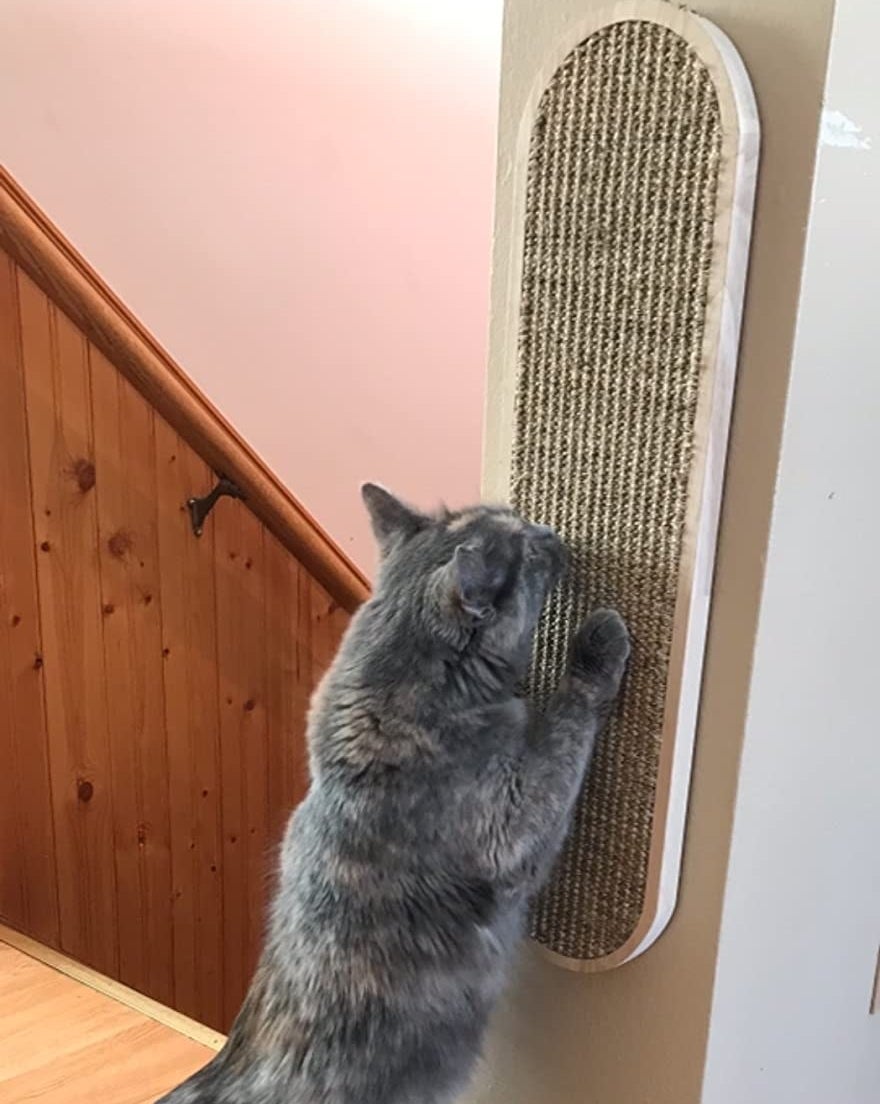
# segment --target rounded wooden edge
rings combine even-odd
[[[64,312],[74,321],[111,362],[215,471],[225,474],[240,486],[252,511],[327,590],[340,605],[351,612],[370,595],[366,578],[276,477],[17,184],[5,168],[0,165],[0,245]]]
[[[546,87],[569,53],[593,34],[617,23],[638,20],[667,27],[689,43],[709,72],[718,96],[723,135],[712,266],[707,297],[707,318],[702,355],[704,369],[694,430],[698,445],[691,471],[668,680],[670,688],[666,704],[642,912],[630,936],[616,949],[596,959],[571,958],[533,941],[541,957],[573,973],[598,973],[623,965],[648,949],[667,927],[674,911],[679,883],[684,826],[683,810],[676,836],[670,840],[670,795],[674,772],[684,769],[677,800],[686,807],[696,726],[696,700],[689,732],[681,732],[681,699],[686,665],[702,668],[709,598],[694,625],[691,620],[698,578],[697,559],[709,547],[713,561],[724,459],[717,472],[717,502],[706,502],[706,473],[710,450],[721,444],[726,452],[747,249],[732,258],[731,225],[747,232],[751,224],[759,129],[757,108],[745,66],[733,43],[713,23],[685,9],[673,7],[665,0],[621,0],[570,25],[538,72],[522,113],[515,157],[512,206],[515,230],[511,235],[507,285],[516,292],[508,296],[501,367],[489,385],[488,394],[503,401],[487,404],[483,481],[493,495],[507,497],[517,354],[516,341],[522,282],[522,245],[527,185],[528,154],[533,122]],[[740,295],[727,291],[732,259],[743,266],[733,276]],[[722,336],[734,339],[733,350],[722,349]],[[743,160],[749,161],[743,180]],[[502,388],[513,379],[514,387]]]

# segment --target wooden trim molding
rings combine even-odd
[[[217,410],[17,184],[4,167],[0,166],[0,245],[88,337],[147,400],[215,471],[224,473],[243,490],[248,507],[344,608],[352,612],[370,594],[367,580]]]

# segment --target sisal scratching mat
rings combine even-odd
[[[494,301],[508,311],[495,311],[488,413],[485,492],[505,496],[528,517],[556,526],[574,551],[569,580],[552,599],[539,632],[531,683],[538,699],[546,697],[563,672],[569,638],[588,609],[605,604],[620,609],[633,635],[633,658],[619,710],[599,744],[563,856],[532,915],[532,935],[561,962],[584,970],[621,964],[647,948],[669,921],[676,899],[748,245],[758,144],[757,116],[747,76],[732,45],[715,27],[693,14],[656,0],[619,4],[561,45],[540,78],[526,115],[508,192],[500,196]]]

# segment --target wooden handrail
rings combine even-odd
[[[215,471],[224,473],[240,487],[251,510],[346,610],[353,610],[370,594],[367,580],[294,497],[17,184],[5,168],[0,165],[0,245],[40,287],[69,316],[112,363]]]

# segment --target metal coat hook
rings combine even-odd
[[[241,499],[246,497],[238,486],[225,476],[219,476],[217,484],[209,493],[201,497],[192,497],[188,499],[186,504],[189,511],[193,533],[197,538],[202,535],[205,521],[218,499],[225,496]]]

